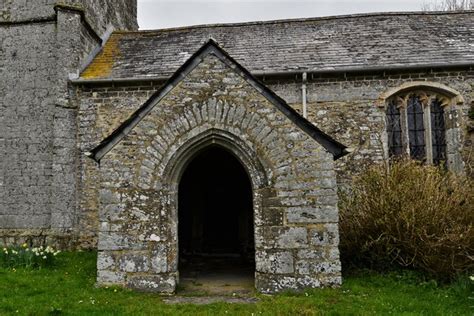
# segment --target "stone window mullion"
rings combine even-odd
[[[407,156],[410,156],[410,149],[408,135],[408,124],[407,109],[406,104],[400,107],[400,121],[402,133],[402,145]]]
[[[430,164],[433,164],[433,158],[432,137],[431,116],[431,100],[430,100],[424,104],[423,113],[425,132],[424,134],[425,138],[426,161]]]

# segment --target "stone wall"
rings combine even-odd
[[[468,115],[469,110],[474,108],[474,69],[465,69],[427,70],[412,72],[361,74],[344,74],[324,76],[310,77],[307,85],[308,119],[337,140],[352,149],[352,153],[336,161],[336,166],[339,183],[348,183],[352,175],[374,162],[381,163],[387,158],[385,127],[385,103],[379,98],[386,92],[409,82],[423,82],[427,85],[433,85],[442,84],[458,92],[464,101],[454,105],[447,118],[447,128],[456,130],[447,141],[451,143],[457,152],[452,155],[449,168],[453,170],[466,172],[471,174],[474,169],[472,142],[473,135],[472,131],[473,121]],[[267,85],[296,109],[301,112],[302,100],[301,81],[292,80],[266,81]]]
[[[7,0],[0,9],[0,67],[2,74],[0,87],[0,244],[9,244],[22,242],[27,239],[35,243],[56,243],[62,247],[72,247],[73,231],[77,222],[76,205],[76,172],[78,155],[76,144],[76,111],[70,100],[68,81],[70,76],[77,75],[84,59],[99,45],[97,36],[84,19],[83,11],[59,7],[54,10],[54,1],[45,0],[36,6],[32,6],[31,2]],[[91,6],[98,3],[89,1]],[[127,26],[135,28],[133,23]],[[114,23],[112,19],[106,23]]]
[[[163,83],[114,84],[88,87],[79,91],[80,107],[69,99],[76,93],[75,88],[68,85],[69,74],[76,75],[81,64],[98,45],[97,34],[102,35],[110,24],[115,24],[116,28],[136,29],[136,2],[128,0],[100,2],[88,0],[68,1],[39,0],[32,7],[27,0],[5,0],[0,8],[0,67],[3,76],[0,84],[0,243],[10,243],[33,236],[39,240],[50,240],[55,235],[62,244],[69,244],[70,237],[80,231],[79,247],[92,248],[97,246],[99,190],[82,190],[83,186],[93,187],[99,183],[99,170],[91,160],[85,159],[83,153],[91,148],[124,120]],[[473,124],[467,113],[474,107],[474,70],[470,68],[403,72],[354,73],[309,76],[307,87],[309,120],[339,141],[353,149],[353,153],[335,162],[339,184],[348,183],[352,175],[373,162],[381,162],[386,158],[385,113],[378,97],[387,91],[410,81],[423,81],[443,84],[459,92],[465,102],[456,105],[450,114],[455,130],[448,138],[461,154],[459,159],[453,158],[453,170],[461,169],[471,174],[474,167],[472,158]],[[301,110],[301,80],[287,77],[277,80],[267,76],[264,82],[297,110]],[[56,3],[80,5],[79,10],[53,9]],[[115,121],[97,125],[97,120],[105,120],[107,116],[113,117]]]
[[[137,17],[137,0],[103,0],[99,1],[91,0],[36,0],[32,1],[18,0],[3,0],[0,6],[0,23],[13,23],[33,21],[38,21],[48,19],[55,19],[55,6],[70,7],[83,11],[87,21],[95,32],[100,36],[104,35],[109,27],[119,30],[138,30]]]
[[[77,95],[78,119],[78,135],[77,142],[79,166],[78,175],[80,180],[78,184],[78,209],[79,245],[83,248],[96,248],[99,223],[98,215],[99,203],[100,170],[98,165],[84,154],[97,145],[99,141],[106,137],[124,121],[130,117],[135,110],[147,100],[160,87],[152,84],[121,87],[81,87],[76,90]]]
[[[82,4],[85,9],[85,14],[93,27],[101,37],[110,26],[117,30],[138,30],[137,15],[137,0],[103,0],[99,1],[93,0],[82,0]]]
[[[31,1],[17,0],[3,0],[0,6],[0,22],[15,22],[39,19],[51,18],[54,14],[54,5],[56,2],[56,0],[36,0],[34,5],[31,4]]]
[[[177,281],[177,226],[176,191],[182,167],[199,147],[211,142],[226,148],[240,159],[248,171],[252,182],[255,218],[256,286],[260,291],[269,293],[284,290],[337,284],[341,283],[338,244],[336,184],[332,156],[313,139],[303,132],[262,95],[216,57],[208,56],[177,86],[119,143],[102,159],[98,167],[92,160],[83,162],[81,204],[92,214],[99,215],[98,262],[98,280],[100,284],[123,284],[137,289],[173,292]],[[135,110],[148,95],[151,87],[129,87],[120,89],[86,89],[79,91],[81,151],[90,150],[90,146],[109,134]]]
[[[469,109],[473,109],[474,95],[474,74],[471,70],[427,71],[362,75],[323,76],[309,79],[307,86],[309,120],[339,141],[352,149],[353,153],[336,161],[335,165],[339,185],[348,185],[352,176],[374,162],[382,163],[387,155],[385,145],[385,113],[384,104],[379,99],[381,95],[408,82],[422,81],[445,85],[459,92],[464,100],[463,104],[456,104],[454,120],[459,129],[458,138],[450,140],[458,145],[457,150],[461,153],[462,161],[456,161],[466,173],[471,174],[474,167],[472,158],[473,124],[468,115]],[[125,120],[161,86],[162,82],[144,82],[133,85],[128,84],[100,85],[85,85],[80,90],[81,105],[79,111],[79,151],[83,153],[92,148]],[[80,197],[80,205],[81,230],[88,233],[82,236],[83,245],[94,248],[97,242],[98,212],[98,197],[93,189]],[[297,110],[301,112],[301,81],[292,79],[271,80],[267,78],[265,83]],[[81,154],[79,166],[88,166],[81,171],[81,176],[92,186],[96,185],[98,169],[91,160]],[[106,119],[110,120],[105,124],[96,122]]]
[[[48,228],[50,223],[50,211],[51,207],[50,190],[52,172],[52,139],[53,109],[55,100],[54,89],[56,75],[55,62],[55,23],[46,23],[39,25],[29,25],[0,27],[0,35],[2,39],[0,51],[0,67],[4,74],[0,83],[0,160],[1,166],[0,177],[0,228]]]
[[[50,241],[52,235],[57,236],[62,246],[66,246],[64,241],[70,238],[68,229],[72,228],[75,209],[74,199],[70,193],[63,192],[74,190],[74,179],[64,181],[66,176],[74,167],[71,159],[65,160],[65,156],[76,157],[75,153],[68,153],[63,150],[68,146],[74,149],[74,132],[70,130],[74,125],[75,119],[63,123],[63,118],[74,115],[70,108],[67,83],[69,73],[75,72],[84,49],[93,45],[80,40],[83,27],[80,14],[69,11],[58,11],[57,21],[41,23],[0,25],[1,37],[7,39],[2,42],[2,48],[5,76],[0,85],[1,129],[0,140],[4,145],[0,151],[2,155],[2,175],[5,179],[1,184],[0,191],[4,198],[0,199],[0,224],[2,243],[12,243],[19,242],[28,236],[36,242]],[[65,170],[58,167],[68,162],[69,166]],[[74,178],[74,172],[69,174]]]

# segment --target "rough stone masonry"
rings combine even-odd
[[[77,112],[76,105],[71,102],[68,80],[77,76],[83,64],[92,57],[91,53],[98,50],[106,35],[116,29],[137,30],[136,11],[136,0],[104,1],[81,0],[67,1],[42,0],[38,1],[8,0],[0,2],[0,224],[0,243],[21,243],[27,240],[37,243],[54,244],[61,247],[74,247],[73,241],[81,216],[75,205],[78,194],[77,175],[77,163],[79,155],[77,149],[76,126]]]
[[[6,0],[0,4],[0,202],[0,243],[6,245],[25,242],[53,244],[63,248],[99,249],[99,283],[117,283],[140,289],[172,292],[179,278],[176,223],[176,187],[179,173],[193,154],[211,143],[216,144],[238,157],[252,178],[254,208],[256,286],[262,292],[340,284],[340,267],[337,249],[338,238],[336,181],[340,186],[348,185],[352,176],[367,165],[387,162],[389,155],[386,105],[396,100],[401,110],[408,97],[416,97],[425,100],[441,100],[443,111],[446,167],[456,172],[472,174],[473,109],[474,101],[473,12],[412,12],[356,15],[294,20],[199,26],[150,31],[137,31],[136,1],[44,0],[40,1]],[[172,76],[211,38],[242,67],[242,71],[212,55],[196,62],[195,68],[176,85],[169,85]],[[310,135],[315,126],[348,147],[351,153],[335,161],[327,147]],[[138,110],[154,99],[158,103],[135,125],[128,125]],[[85,155],[96,148],[102,149],[100,164]],[[170,87],[165,97],[155,97],[164,87]],[[288,105],[298,112],[276,107],[275,103]],[[425,123],[426,136],[431,133],[428,119]],[[115,137],[117,129],[125,136]],[[405,138],[405,151],[410,152]]]
[[[336,185],[333,163],[334,155],[309,135],[271,102],[252,80],[211,43],[205,51],[193,57],[189,63],[200,62],[190,71],[181,70],[175,75],[185,78],[171,87],[165,86],[160,89],[168,93],[158,101],[159,94],[154,96],[144,105],[153,104],[153,108],[145,115],[135,113],[141,120],[132,128],[133,119],[129,120],[111,135],[127,135],[116,142],[113,136],[93,151],[93,157],[101,162],[100,170],[83,173],[84,190],[89,197],[97,193],[100,226],[98,240],[99,259],[98,282],[102,284],[122,284],[142,290],[154,290],[162,292],[174,292],[178,281],[177,212],[176,204],[179,175],[186,161],[206,143],[221,146],[229,150],[242,161],[252,182],[255,238],[256,287],[260,292],[271,293],[283,290],[335,285],[341,282],[338,246],[338,219]],[[96,120],[87,129],[88,133],[109,126],[121,115],[107,102],[95,108]],[[86,175],[100,173],[100,191],[96,190],[96,178],[88,179]],[[345,147],[333,141],[340,156]],[[84,95],[80,100],[87,108],[90,100]],[[114,148],[107,149],[109,143],[115,143]]]

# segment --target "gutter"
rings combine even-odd
[[[316,76],[328,74],[357,73],[380,72],[419,70],[442,68],[459,67],[459,68],[470,67],[470,68],[474,67],[474,61],[470,62],[466,62],[443,64],[433,64],[403,65],[380,66],[356,67],[350,67],[332,68],[316,70],[312,71],[304,70],[287,71],[273,72],[255,72],[253,76],[264,77],[293,76],[301,76],[305,73],[312,78]]]
[[[445,68],[468,68],[472,69],[474,66],[474,61],[468,62],[442,64],[424,64],[407,66],[407,65],[378,66],[360,67],[347,67],[335,69],[324,69],[311,71],[305,70],[284,71],[270,72],[252,72],[253,76],[263,80],[275,77],[290,77],[294,76],[297,78],[302,77],[305,72],[308,78],[314,79],[315,78],[323,75],[340,74],[347,74],[377,72],[408,71]],[[153,82],[160,82],[168,80],[170,77],[160,76],[155,76],[151,77],[139,77],[117,78],[87,79],[77,78],[79,79],[71,79],[70,82],[75,85],[88,84],[111,84]]]

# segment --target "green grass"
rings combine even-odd
[[[95,288],[95,266],[96,254],[87,252],[60,253],[54,266],[37,270],[33,269],[0,269],[0,315],[174,315],[179,314],[202,315],[223,315],[228,314],[251,315],[369,315],[474,315],[474,283],[467,278],[448,286],[440,286],[433,282],[425,282],[413,273],[404,272],[381,275],[374,272],[361,272],[345,277],[343,287],[336,289],[311,290],[300,294],[284,294],[273,296],[259,295],[260,302],[253,304],[236,304],[218,303],[207,305],[165,305],[159,295],[139,293],[119,288]]]

